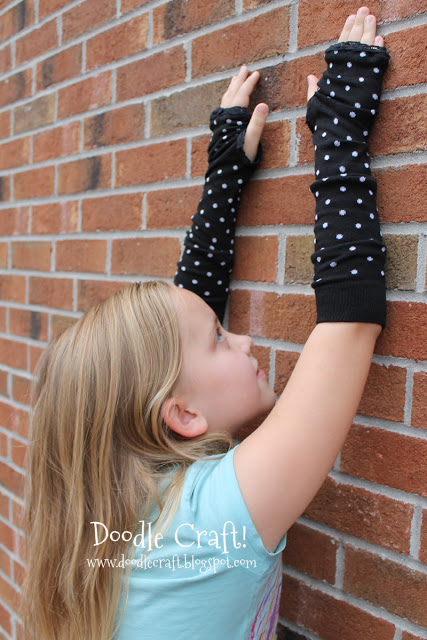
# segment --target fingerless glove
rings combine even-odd
[[[316,296],[317,322],[361,322],[386,324],[386,293],[384,269],[386,250],[381,233],[376,202],[377,183],[371,174],[368,150],[368,136],[378,111],[383,76],[389,61],[389,56],[384,47],[371,46],[356,42],[346,42],[331,46],[324,52],[328,67],[318,84],[319,88],[308,103],[306,121],[311,131],[315,152],[315,181],[310,187],[316,201],[314,253],[310,256],[314,267],[313,286]]]
[[[244,107],[217,108],[211,113],[210,120],[211,138],[208,148],[208,163],[202,197],[198,205],[197,212],[192,217],[193,222],[184,239],[184,249],[173,284],[196,292],[214,310],[221,322],[224,316],[228,295],[230,278],[234,263],[234,240],[237,214],[242,188],[262,160],[262,147],[260,143],[257,154],[253,163],[248,159],[243,149],[244,135],[251,116]]]

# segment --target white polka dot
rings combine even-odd
[[[373,257],[372,256],[368,256],[367,259],[367,261],[373,261]]]
[[[375,67],[373,70],[374,73],[379,73],[380,71],[378,67]]]
[[[223,284],[222,283],[222,280],[218,280],[217,283],[219,285]]]
[[[204,213],[204,209],[201,209],[200,212],[201,215],[205,214]]]
[[[213,123],[215,124],[213,125],[217,125],[217,121],[215,119]]]
[[[189,250],[188,248],[186,251],[187,254],[190,254],[191,252],[190,248]]]
[[[222,216],[220,219],[220,222],[225,222],[225,220]]]
[[[324,160],[327,161],[328,161],[330,157],[327,153],[324,157]]]
[[[345,186],[341,186],[340,189],[341,192],[345,192],[346,191],[346,187]]]
[[[350,117],[354,118],[356,117],[356,113],[352,111],[352,112],[349,113]]]
[[[362,225],[360,224],[362,223],[356,223],[355,226],[357,229],[360,229]]]
[[[316,258],[317,262],[320,262],[321,261],[321,257],[320,256]]]
[[[356,107],[354,108],[361,108],[361,104],[358,102],[356,102],[354,106]]]
[[[213,203],[212,207],[215,209],[218,208],[218,204],[217,203]]]
[[[227,184],[223,183],[222,186],[223,189],[227,189]]]
[[[347,67],[350,68],[352,67],[352,63],[351,62],[347,62]]]
[[[385,275],[384,271],[381,271],[381,276],[384,276]]]
[[[225,135],[221,138],[224,140],[228,139],[227,138],[227,135]]]
[[[375,218],[375,215],[372,213],[370,213],[370,218],[373,219]]]
[[[212,238],[212,242],[215,243],[217,242],[217,238]]]
[[[184,271],[186,270],[186,267],[185,266],[181,266],[181,270]]]
[[[226,119],[226,123],[230,124],[232,122],[231,119]]]
[[[208,258],[212,258],[213,256],[212,252],[211,254],[210,252],[208,255]]]
[[[194,264],[195,266],[199,266],[200,264],[200,262],[199,261],[195,261]]]
[[[242,184],[243,182],[243,180],[242,179],[238,179],[237,183],[238,181],[238,184]]]
[[[318,197],[319,196],[319,192],[317,191],[316,190],[315,197]]]
[[[332,68],[333,67],[333,63],[329,63],[329,68]]]
[[[337,125],[339,121],[338,118],[334,118],[333,122],[334,122],[335,125]]]
[[[365,168],[369,169],[367,168],[369,168],[369,163],[364,163]]]
[[[339,147],[340,145],[340,141],[336,140],[334,142],[334,146]]]
[[[337,234],[336,237],[337,239],[341,239],[343,238],[343,234]]]
[[[333,91],[331,91],[330,94],[331,97],[335,97],[335,92]]]
[[[238,165],[234,165],[233,168],[233,170],[238,170]]]
[[[316,170],[316,175],[319,175],[320,171],[321,170]]]
[[[366,178],[365,176],[361,176],[359,179],[360,182],[365,182]]]
[[[339,215],[343,216],[346,215],[346,210],[340,210],[339,213]]]
[[[193,279],[192,282],[194,284],[198,284],[198,280],[197,279]]]
[[[365,51],[361,51],[360,53],[360,57],[366,57],[366,53]]]
[[[346,138],[348,141],[352,141],[352,137],[349,135],[348,134]]]
[[[372,97],[374,100],[378,100],[378,96],[375,92],[373,95],[372,93]]]
[[[366,129],[363,133],[363,134],[366,138],[368,136],[368,132]]]
[[[386,247],[382,247],[381,251],[384,252],[386,251]]]
[[[226,233],[229,234],[230,233],[230,229],[226,229]]]
[[[178,286],[179,288],[183,288],[183,284],[179,284]]]
[[[340,172],[342,173],[346,171],[346,167],[344,166],[340,166],[339,169]]]
[[[373,195],[373,191],[371,190],[369,190],[369,194],[372,196]]]
[[[219,264],[222,266],[225,266],[226,262],[225,264],[225,261],[223,261]]]
[[[335,56],[338,52],[338,50],[334,50],[333,54],[334,52]]]
[[[358,152],[357,151],[353,151],[352,154],[353,157],[357,157],[358,156]]]
[[[345,89],[346,91],[350,91],[350,86],[348,85],[346,85]]]
[[[351,269],[351,274],[355,275],[359,272],[358,271],[357,269],[353,269],[352,271]]]
[[[351,251],[355,251],[356,249],[357,248],[353,245],[354,246],[349,247],[350,252]]]
[[[331,201],[332,200],[328,199],[326,201],[325,199],[325,204],[328,205],[329,205]]]
[[[329,77],[326,81],[329,86],[330,84],[330,80]]]
[[[328,222],[324,222],[322,226],[324,227],[322,228],[327,228],[328,226]]]
[[[359,82],[363,83],[364,81],[364,77],[359,77]]]
[[[357,199],[357,204],[362,204],[363,200],[360,198]]]
[[[371,114],[374,115],[375,115],[376,111],[375,109],[371,109]]]
[[[222,169],[218,169],[217,172],[217,174],[221,174],[222,173]]]
[[[212,189],[209,189],[208,191],[208,195],[211,195],[212,193]]]
[[[337,265],[337,263],[335,262],[331,262],[330,265],[330,267],[336,267]]]
[[[207,272],[206,276],[207,275],[209,277],[213,276],[212,275],[212,273],[211,272]]]
[[[206,222],[205,225],[205,227],[209,228],[210,227],[210,223],[208,222]]]
[[[322,133],[322,137],[326,137],[327,133],[326,131]]]
[[[237,125],[240,126],[244,123],[241,121],[237,121]]]

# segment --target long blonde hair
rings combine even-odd
[[[168,428],[161,418],[161,404],[172,394],[179,375],[182,357],[179,329],[169,284],[158,280],[127,286],[92,307],[70,327],[50,343],[39,361],[32,390],[32,433],[27,455],[27,475],[25,489],[24,529],[26,538],[26,571],[20,608],[27,638],[42,640],[111,640],[117,631],[116,614],[119,609],[122,580],[125,575],[124,605],[127,597],[130,562],[125,571],[106,567],[87,560],[130,557],[130,543],[120,539],[114,543],[108,536],[102,544],[94,547],[94,522],[102,522],[109,531],[136,531],[140,520],[157,503],[165,531],[179,504],[185,472],[192,463],[209,455],[225,453],[236,444],[229,433],[206,434],[190,439],[177,434]],[[173,480],[165,499],[158,485],[173,470]]]

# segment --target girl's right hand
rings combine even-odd
[[[353,14],[348,17],[338,40],[338,42],[360,42],[369,45],[384,46],[384,39],[380,36],[376,36],[376,20],[375,16],[370,14],[369,10],[366,6],[362,6],[358,10],[356,15]],[[318,88],[317,84],[319,80],[313,73],[307,76],[308,85],[307,102],[312,97]]]

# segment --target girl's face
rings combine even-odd
[[[180,402],[180,419],[173,422],[172,428],[184,435],[195,436],[205,432],[228,432],[233,435],[243,426],[274,407],[276,399],[274,391],[269,387],[265,373],[258,369],[258,363],[250,353],[253,342],[249,336],[233,334],[223,329],[214,311],[196,294],[185,289],[177,288],[172,293],[172,300],[177,313],[183,351],[183,363],[174,395]]]

